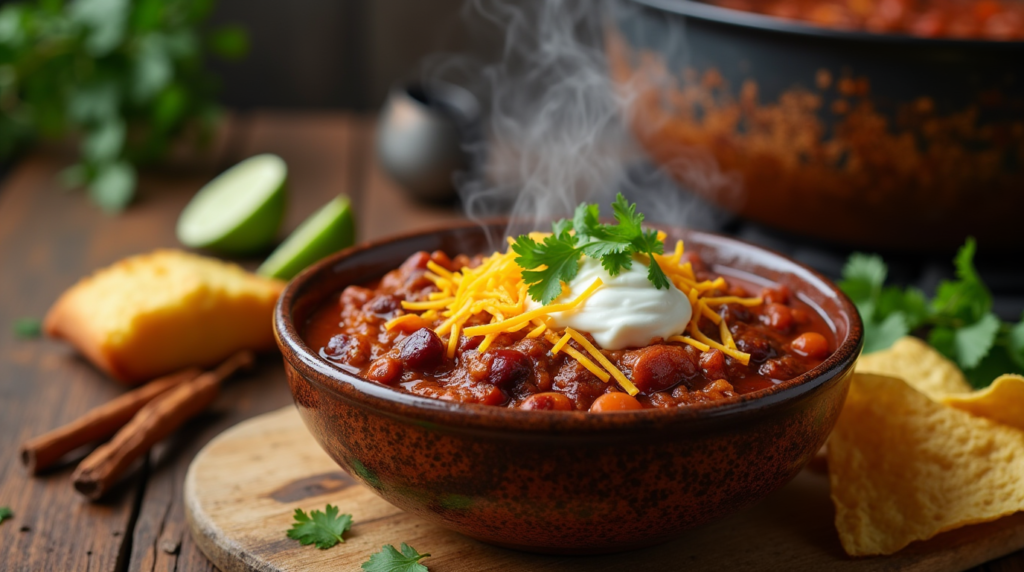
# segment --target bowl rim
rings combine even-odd
[[[307,381],[341,398],[395,417],[451,427],[549,432],[586,432],[672,425],[678,423],[715,425],[739,415],[766,414],[801,401],[852,368],[863,347],[863,325],[856,306],[835,284],[811,268],[771,249],[720,234],[661,225],[648,225],[653,228],[669,229],[707,244],[715,242],[773,257],[800,272],[789,272],[804,284],[811,278],[836,298],[841,312],[848,315],[848,334],[828,358],[810,371],[771,387],[721,400],[673,408],[658,408],[597,414],[586,411],[526,411],[515,408],[453,402],[419,396],[355,376],[330,363],[305,343],[291,316],[308,283],[346,258],[397,243],[444,232],[462,231],[507,225],[506,219],[490,219],[481,222],[463,221],[361,243],[331,255],[304,270],[286,285],[274,307],[273,326],[275,339],[286,363]]]
[[[857,30],[845,30],[818,26],[799,20],[793,20],[718,6],[695,0],[630,0],[635,3],[646,7],[684,16],[722,24],[733,25],[759,30],[813,37],[852,41],[889,44],[917,44],[933,48],[940,47],[1002,49],[1019,50],[1024,47],[1024,40],[986,40],[974,38],[953,38],[947,37],[931,38],[895,33],[875,33]]]

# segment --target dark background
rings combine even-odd
[[[389,88],[397,82],[416,76],[424,55],[440,52],[487,54],[499,46],[501,35],[464,13],[464,0],[219,0],[212,18],[212,24],[239,24],[249,32],[250,48],[248,56],[240,62],[211,62],[211,66],[222,79],[222,101],[227,106],[241,109],[260,107],[312,109],[337,108],[370,111],[380,107]]]

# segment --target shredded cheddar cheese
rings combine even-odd
[[[510,249],[505,253],[495,253],[483,260],[478,267],[451,271],[432,261],[428,262],[425,277],[438,288],[421,301],[402,301],[402,308],[411,313],[396,317],[386,323],[386,329],[401,328],[406,331],[442,322],[433,329],[444,341],[448,359],[455,357],[460,336],[484,336],[476,351],[485,353],[501,334],[527,330],[525,338],[542,338],[552,344],[551,354],[565,353],[607,384],[613,379],[628,395],[636,395],[638,390],[631,380],[582,333],[570,328],[555,332],[549,314],[579,309],[593,293],[604,285],[599,277],[575,299],[554,302],[531,310],[527,310],[528,294],[514,251]],[[665,341],[687,344],[703,352],[714,348],[747,365],[751,356],[738,350],[727,323],[712,307],[730,303],[751,306],[761,305],[762,299],[733,296],[706,296],[706,293],[728,291],[725,278],[697,281],[691,262],[683,262],[684,244],[678,240],[672,253],[653,256],[673,285],[686,294],[691,304],[692,316],[684,331],[669,337]],[[716,325],[721,342],[711,339],[699,329],[702,319]],[[563,300],[569,288],[563,283]],[[569,345],[570,340],[575,341],[579,346]]]

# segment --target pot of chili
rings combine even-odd
[[[625,93],[627,119],[640,144],[686,188],[744,216],[796,234],[854,246],[913,251],[953,249],[970,234],[991,249],[1020,253],[1024,245],[1015,235],[1015,220],[1024,203],[1024,5],[1016,0],[967,0],[960,2],[785,0],[626,0],[610,3],[605,48],[614,85]],[[733,176],[694,176],[699,167]]]
[[[395,506],[482,541],[523,550],[566,554],[620,551],[661,542],[684,530],[749,505],[789,481],[823,444],[840,411],[862,342],[860,319],[850,301],[822,276],[780,255],[722,236],[671,229],[646,232],[630,268],[645,272],[657,265],[669,283],[656,288],[658,295],[681,295],[687,309],[682,315],[661,298],[657,303],[678,333],[650,338],[643,346],[613,349],[630,318],[619,315],[618,326],[582,331],[561,320],[585,314],[603,287],[618,294],[624,308],[631,304],[614,285],[629,282],[628,267],[595,279],[583,254],[573,277],[545,294],[543,279],[523,267],[560,239],[585,249],[564,227],[549,236],[520,237],[506,252],[489,254],[488,232],[502,232],[504,222],[485,228],[469,224],[359,246],[326,259],[291,281],[278,303],[273,323],[296,405],[313,436],[338,464]],[[542,273],[552,267],[537,263],[533,271]]]

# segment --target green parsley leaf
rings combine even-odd
[[[13,518],[14,514],[12,510],[8,507],[4,506],[0,508],[0,524],[5,520]]]
[[[42,320],[30,317],[24,317],[15,321],[13,327],[16,337],[23,339],[27,339],[39,337],[42,332]]]
[[[402,543],[400,552],[391,545],[383,545],[381,551],[375,553],[360,567],[367,572],[429,572],[427,567],[418,562],[431,554],[420,554],[406,543]]]
[[[315,544],[319,549],[329,549],[340,542],[344,542],[343,535],[352,525],[352,514],[339,514],[339,508],[328,504],[323,512],[314,510],[308,515],[300,509],[296,509],[293,517],[295,522],[287,532],[287,536],[292,539],[297,540],[303,545]]]
[[[520,236],[511,247],[519,256],[517,263],[526,270],[522,273],[524,281],[531,285],[527,292],[533,299],[547,305],[562,293],[561,283],[571,281],[578,273],[580,253],[575,247],[575,238],[566,231],[546,237],[543,242],[539,244],[527,235]]]

